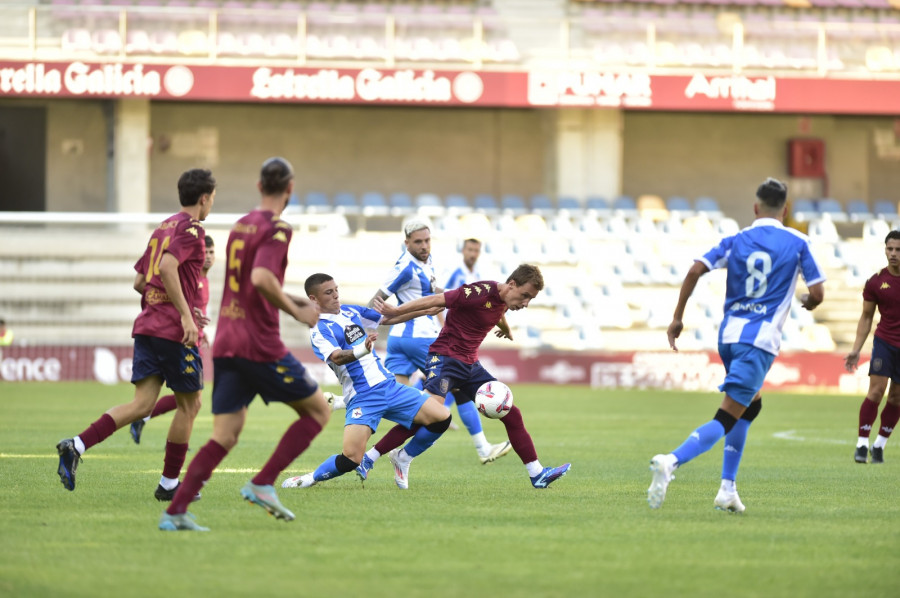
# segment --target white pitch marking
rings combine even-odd
[[[772,435],[775,438],[786,440],[801,441],[801,442],[808,441],[820,443],[845,445],[853,444],[852,440],[825,438],[809,438],[796,435],[796,430],[787,430],[789,431],[777,432]]]

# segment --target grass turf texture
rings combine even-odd
[[[388,458],[379,461],[364,488],[353,473],[306,490],[278,488],[281,501],[298,515],[293,523],[280,522],[241,500],[239,489],[265,461],[293,416],[284,406],[253,403],[241,441],[190,509],[210,534],[161,532],[155,528],[164,506],[152,498],[161,470],[168,415],[147,425],[141,445],[134,445],[126,428],[85,454],[73,493],[58,482],[55,443],[82,430],[110,406],[130,399],[130,385],[0,383],[0,466],[3,499],[0,503],[0,596],[180,596],[235,595],[492,597],[583,596],[897,596],[900,579],[900,449],[889,443],[884,466],[856,465],[851,457],[860,397],[765,395],[763,411],[751,429],[737,486],[748,511],[742,516],[713,510],[720,474],[722,443],[678,472],[662,509],[652,512],[645,502],[650,456],[675,448],[694,428],[714,415],[719,395],[644,391],[603,391],[561,386],[513,386],[544,466],[573,462],[571,473],[545,490],[533,490],[515,453],[482,467],[465,431],[450,431],[412,466],[410,491],[397,490]],[[308,471],[339,448],[343,412],[338,412],[328,427],[280,479]],[[194,450],[207,441],[211,430],[208,389],[192,436]],[[483,420],[488,438],[495,443],[505,438],[501,423]]]

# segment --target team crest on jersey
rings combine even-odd
[[[354,408],[351,414],[351,418],[356,419],[360,419],[363,415],[362,409],[358,407]]]
[[[344,329],[344,334],[347,344],[352,345],[365,336],[365,332],[360,326],[355,324],[351,324]]]
[[[890,287],[889,283],[885,282],[883,282],[880,287],[880,290],[889,289]]]

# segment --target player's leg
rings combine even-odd
[[[762,408],[761,395],[757,393],[750,405],[737,421],[731,431],[726,434],[723,452],[722,479],[714,504],[717,509],[733,512],[743,512],[745,508],[738,495],[735,483],[749,428],[752,422],[758,415]]]
[[[886,403],[882,411],[880,421],[879,433],[874,443],[871,451],[872,457],[871,462],[874,464],[880,464],[884,462],[884,449],[891,434],[900,419],[900,383],[895,379],[891,380]]]
[[[346,424],[344,430],[342,454],[332,455],[325,459],[314,471],[300,476],[294,476],[286,479],[282,484],[282,488],[307,488],[324,481],[341,476],[348,472],[353,471],[359,466],[364,454],[366,444],[372,433],[372,429],[368,425],[356,424]]]
[[[131,423],[130,432],[135,444],[140,444],[143,429],[145,425],[151,419],[175,410],[177,405],[175,395],[170,394],[159,398],[148,416],[137,420]]]
[[[385,413],[385,417],[410,428],[417,424],[418,428],[409,442],[402,448],[395,449],[390,452],[390,459],[395,471],[395,481],[399,488],[404,489],[408,488],[408,478],[411,461],[433,445],[436,440],[448,429],[451,421],[450,411],[443,405],[442,398],[397,384],[388,388],[390,407]]]
[[[201,407],[201,391],[197,390],[193,392],[176,392],[176,411],[170,426],[165,447],[164,466],[159,484],[155,492],[156,499],[162,501],[171,501],[179,484],[178,479],[185,461],[194,421]],[[194,498],[199,499],[199,492]]]
[[[870,365],[869,386],[868,391],[860,406],[857,444],[853,459],[858,463],[864,464],[868,462],[869,442],[870,434],[878,415],[878,408],[887,389],[889,380],[887,376],[872,374]]]
[[[131,402],[113,407],[76,436],[61,440],[57,445],[59,459],[57,472],[64,487],[71,491],[75,488],[77,467],[83,453],[90,448],[110,437],[116,430],[149,413],[160,391],[163,381],[160,376],[154,374],[134,381],[135,385],[135,396]]]

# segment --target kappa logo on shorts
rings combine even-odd
[[[351,418],[356,419],[360,419],[363,415],[362,409],[358,407],[354,408],[351,414]]]

